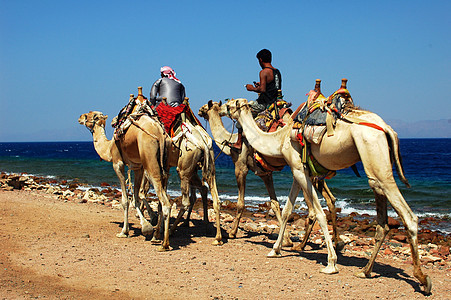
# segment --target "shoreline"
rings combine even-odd
[[[338,218],[340,237],[345,244],[343,250],[337,254],[338,275],[329,275],[318,272],[327,262],[327,252],[319,226],[315,226],[305,249],[300,253],[284,246],[281,258],[266,258],[278,235],[278,223],[263,203],[256,211],[246,210],[236,240],[225,237],[235,214],[235,203],[223,203],[221,210],[221,226],[224,238],[224,246],[210,245],[214,239],[213,209],[209,208],[210,223],[206,232],[201,201],[196,202],[189,227],[179,227],[170,239],[171,251],[162,252],[141,234],[139,220],[130,212],[131,230],[128,238],[115,237],[122,227],[123,213],[120,204],[115,202],[120,193],[107,185],[102,191],[82,190],[74,186],[67,188],[67,182],[59,182],[19,175],[6,176],[1,174],[0,209],[4,232],[0,236],[0,263],[4,272],[0,273],[0,293],[7,299],[38,298],[111,299],[298,299],[305,296],[326,299],[425,299],[419,284],[412,274],[412,263],[409,246],[398,239],[402,239],[401,229],[395,230],[397,220],[390,220],[393,230],[381,247],[371,277],[364,279],[353,276],[367,263],[374,244],[370,222],[363,216],[351,215],[346,219]],[[432,243],[433,239],[419,243],[420,261],[424,272],[432,278],[432,293],[427,299],[443,299],[450,296],[451,258],[448,245]],[[295,246],[304,234],[305,215],[291,214],[288,229]],[[178,212],[175,208],[171,213],[173,219]],[[9,184],[5,190],[5,180]]]

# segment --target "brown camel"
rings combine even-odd
[[[81,115],[78,121],[81,125],[85,125],[91,132],[93,136],[94,144],[95,149],[101,159],[113,163],[113,167],[119,179],[122,192],[122,198],[121,202],[124,210],[124,224],[122,230],[117,236],[120,237],[127,237],[129,232],[128,212],[129,204],[126,189],[125,164],[134,171],[134,191],[133,195],[135,206],[141,221],[142,231],[144,235],[150,235],[153,229],[152,226],[145,218],[139,204],[139,192],[143,176],[145,176],[152,184],[162,206],[162,221],[164,224],[164,239],[159,251],[169,250],[169,223],[171,207],[166,191],[167,175],[167,168],[164,164],[163,158],[166,154],[168,143],[165,136],[164,129],[157,120],[145,115],[131,125],[122,139],[118,141],[107,139],[105,133],[105,121],[108,117],[97,111],[92,111]]]
[[[244,210],[244,201],[246,177],[249,169],[257,175],[263,180],[271,200],[271,206],[280,224],[282,222],[279,203],[276,196],[273,181],[272,173],[261,169],[255,162],[253,158],[254,150],[244,137],[241,151],[232,150],[230,145],[236,142],[237,138],[237,134],[233,134],[226,130],[222,121],[221,117],[227,115],[227,106],[217,102],[210,101],[199,109],[199,115],[209,121],[213,137],[219,148],[227,155],[231,157],[235,167],[235,174],[238,187],[237,214],[232,224],[232,228],[228,236],[235,239],[240,219]],[[336,219],[335,198],[328,188],[324,180],[319,181],[315,180],[315,186],[321,192],[327,203],[331,215],[333,230],[333,237],[336,249],[341,249],[344,245],[339,239],[336,227]],[[309,215],[306,221],[305,235],[302,241],[292,250],[303,250],[316,220],[314,209],[310,206],[310,202],[306,201],[309,208]],[[286,166],[285,159],[265,157],[266,161],[270,162],[274,166]],[[289,232],[285,233],[283,246],[291,246],[293,245],[289,237]],[[290,116],[288,113],[284,115],[286,122]]]
[[[423,287],[425,293],[429,294],[432,286],[430,278],[422,272],[419,258],[417,233],[418,229],[418,219],[408,205],[401,194],[393,177],[392,162],[396,165],[398,175],[403,182],[408,184],[402,169],[399,150],[399,142],[396,132],[377,115],[354,107],[346,114],[336,121],[334,135],[325,135],[319,145],[311,144],[311,153],[320,164],[330,170],[337,170],[350,167],[359,161],[362,161],[369,183],[375,194],[377,213],[376,243],[371,257],[368,264],[355,275],[362,278],[370,277],[376,256],[389,230],[387,222],[387,199],[403,221],[408,235],[414,268],[414,275]],[[266,133],[260,130],[254,120],[246,99],[236,99],[230,101],[226,104],[231,117],[239,121],[249,142],[255,150],[265,155],[278,158],[284,158],[291,168],[294,179],[287,204],[284,208],[282,214],[282,222],[278,238],[268,257],[276,257],[280,256],[281,245],[288,217],[292,210],[294,202],[301,188],[308,201],[312,201],[316,212],[316,216],[324,235],[328,251],[328,265],[320,271],[328,274],[337,273],[336,261],[337,257],[333,249],[331,238],[328,232],[326,218],[310,179],[307,167],[302,163],[300,155],[302,150],[298,141],[291,138],[291,134],[294,122],[272,133]],[[360,119],[363,122],[353,122]],[[364,124],[371,124],[375,126],[368,126]]]

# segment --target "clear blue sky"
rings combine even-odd
[[[159,76],[159,68],[164,65],[172,66],[184,84],[194,112],[210,99],[216,100],[241,97],[254,100],[257,94],[245,91],[243,85],[258,79],[259,66],[255,55],[262,47],[273,51],[273,65],[282,71],[284,99],[292,102],[295,107],[306,99],[305,95],[314,85],[315,79],[321,78],[323,94],[329,95],[339,87],[341,78],[349,78],[348,86],[355,103],[378,114],[386,120],[416,121],[450,119],[451,69],[451,1],[187,1],[70,1],[0,0],[0,142],[17,141],[90,141],[92,135],[76,121],[80,114],[96,109],[110,116],[108,123],[127,102],[130,93],[137,94],[137,87],[142,86],[146,96],[152,84]]]

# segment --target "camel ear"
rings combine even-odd
[[[213,105],[213,101],[211,100],[210,100],[208,102],[208,107],[210,110]]]

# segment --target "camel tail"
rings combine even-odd
[[[390,150],[390,154],[395,165],[398,176],[403,183],[409,188],[411,187],[406,177],[405,176],[403,167],[402,163],[402,159],[400,151],[398,135],[397,134],[389,125],[385,130],[386,134],[388,142],[389,142]]]
[[[197,125],[195,128],[198,132],[200,136],[202,142],[200,143],[204,154],[203,160],[202,171],[202,181],[205,183],[207,180],[207,178],[210,178],[215,175],[214,154],[212,148],[213,150],[212,140],[211,138],[205,130],[201,127]]]

